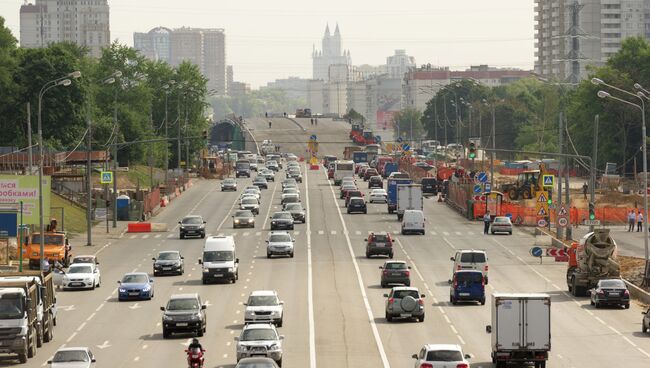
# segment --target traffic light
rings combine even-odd
[[[592,202],[590,202],[589,205],[589,220],[594,220],[596,219],[595,208],[595,204]]]
[[[549,206],[553,204],[552,194],[553,193],[549,191],[548,196],[547,203]]]
[[[202,135],[203,139],[207,140],[208,138],[208,132],[207,130],[203,130],[202,133]]]
[[[476,146],[474,142],[470,142],[469,145],[469,158],[474,159],[476,158]]]

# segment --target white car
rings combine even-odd
[[[95,358],[91,351],[86,347],[68,347],[66,348],[61,348],[57,350],[52,359],[47,362],[51,368],[86,368],[95,367]]]
[[[267,258],[270,258],[275,255],[286,255],[292,258],[294,257],[294,243],[295,241],[287,231],[273,231],[269,234],[269,238],[266,240],[267,244]]]
[[[373,189],[370,193],[369,198],[369,202],[372,203],[386,203],[387,201],[387,192],[383,189]]]
[[[405,210],[402,218],[401,229],[401,234],[404,235],[408,233],[418,233],[424,236],[425,232],[425,218],[422,210]]]
[[[428,344],[423,346],[419,353],[412,356],[415,360],[414,368],[426,367],[433,368],[444,368],[448,367],[463,368],[469,368],[470,365],[467,359],[471,359],[469,355],[463,354],[461,347],[459,345],[451,344]]]
[[[236,351],[236,356],[237,362],[244,358],[258,356],[264,356],[273,359],[280,367],[282,364],[283,351],[282,342],[284,336],[278,334],[276,327],[271,324],[249,324],[244,326],[240,336],[235,338],[237,342]]]
[[[253,291],[250,295],[246,303],[244,303],[245,309],[245,324],[250,323],[272,323],[281,328],[283,324],[283,306],[284,302],[279,300],[277,292],[272,290],[262,290],[260,291]]]
[[[256,192],[252,190],[245,190],[240,196],[240,201],[246,197],[255,197],[258,202],[261,202],[261,195]]]
[[[100,271],[97,265],[93,263],[76,263],[71,265],[63,276],[62,284],[63,290],[74,289],[95,289],[95,287],[100,287],[101,283],[101,278]]]
[[[484,277],[486,285],[488,282],[488,273],[489,267],[487,254],[485,250],[463,249],[456,251],[455,256],[449,259],[454,262],[452,273],[461,270],[472,270],[481,271]]]
[[[260,197],[261,195],[261,190],[256,186],[248,186],[244,188],[244,192],[248,191],[257,193]]]

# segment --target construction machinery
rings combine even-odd
[[[48,261],[50,265],[54,265],[57,262],[67,267],[72,256],[71,247],[66,233],[61,231],[47,231],[43,234],[44,246],[44,258]],[[40,269],[40,249],[41,233],[35,233],[28,239],[29,241],[26,246],[26,252],[29,259],[29,265],[30,269]]]
[[[513,183],[509,183],[501,185],[500,190],[503,193],[507,193],[510,200],[529,199],[537,197],[537,192],[544,190],[543,181],[544,175],[549,175],[550,173],[544,164],[539,164],[539,170],[529,170],[521,172],[517,177],[517,180]],[[547,190],[552,192],[552,187]]]
[[[616,243],[610,235],[610,229],[595,229],[594,231],[586,234],[578,243],[574,243],[568,251],[569,259],[566,277],[568,289],[574,296],[583,296],[587,295],[587,291],[592,288],[602,279],[620,278],[620,267],[616,260]]]

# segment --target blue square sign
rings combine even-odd
[[[543,175],[543,186],[546,187],[554,187],[554,175]]]
[[[101,172],[100,183],[103,184],[112,184],[113,182],[113,172],[111,171],[103,171]]]

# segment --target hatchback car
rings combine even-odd
[[[306,223],[306,213],[304,209],[300,203],[290,203],[285,206],[284,210],[290,212],[293,217],[294,221],[295,222],[299,222]]]
[[[299,189],[297,187],[289,186],[287,187],[286,187],[282,190],[282,194],[298,194],[299,196],[300,192]]]
[[[302,180],[302,175],[299,169],[291,169],[286,173],[287,178],[292,178],[296,180],[298,182],[302,183],[303,179]]]
[[[246,227],[255,228],[255,218],[253,212],[250,210],[237,210],[232,217],[233,219],[233,228]]]
[[[487,253],[483,250],[458,250],[454,256],[449,259],[454,262],[453,271],[454,272],[462,270],[474,270],[481,271],[485,279],[485,283],[488,284],[488,273],[489,269]]]
[[[381,177],[381,176],[376,175],[369,178],[368,183],[368,187],[369,189],[376,188],[383,188],[383,181]]]
[[[419,322],[423,322],[425,318],[424,299],[425,295],[420,293],[418,289],[414,287],[393,287],[389,294],[383,294],[386,298],[385,317],[388,322],[390,322],[395,318],[417,318]]]
[[[221,191],[237,191],[237,184],[236,180],[231,178],[227,178],[221,182]]]
[[[70,263],[72,264],[79,263],[92,263],[98,265],[99,265],[98,259],[97,256],[93,255],[79,255],[73,257]]]
[[[188,236],[200,236],[201,238],[205,238],[205,225],[206,223],[201,216],[197,215],[193,215],[184,217],[179,223],[179,235],[181,240]]]
[[[274,181],[274,173],[272,170],[268,169],[264,169],[260,171],[259,172],[259,176],[263,177],[268,181]]]
[[[365,239],[366,243],[366,257],[369,258],[375,255],[385,255],[389,257],[389,258],[393,258],[394,253],[393,250],[393,243],[391,235],[387,232],[370,233],[367,239]]]
[[[289,184],[293,184],[293,187],[297,187],[297,183],[295,179],[291,178],[289,178],[282,181],[282,189],[284,190],[287,185]]]
[[[591,304],[598,308],[609,305],[622,306],[627,310],[630,306],[630,294],[624,281],[620,279],[605,279],[599,281],[593,289],[590,289],[590,300]]]
[[[495,217],[491,225],[491,234],[500,233],[507,233],[511,236],[513,231],[511,221],[509,217],[501,216],[497,216],[499,217]]]
[[[402,261],[386,261],[383,266],[378,267],[382,270],[381,273],[380,284],[382,288],[384,288],[391,284],[402,284],[405,286],[410,286],[410,271],[411,267],[407,266],[406,262]]]
[[[450,287],[450,303],[455,305],[461,301],[475,301],[483,305],[485,304],[485,285],[483,276],[480,271],[472,270],[461,270],[455,272],[452,278],[452,283]]]
[[[351,190],[347,191],[345,196],[344,199],[344,203],[345,207],[347,207],[349,203],[350,198],[356,197],[363,198],[365,197],[364,193],[357,189],[358,190]]]
[[[163,274],[173,274],[182,275],[184,272],[184,258],[179,251],[161,251],[156,258],[152,258],[153,262],[153,275],[155,276]]]
[[[271,290],[252,291],[246,303],[244,303],[245,309],[245,324],[252,323],[272,323],[281,328],[283,324],[283,306],[284,302],[279,299],[276,291]]]
[[[369,202],[372,203],[387,203],[387,192],[383,189],[373,189],[370,194],[369,197]]]
[[[256,186],[261,189],[268,189],[268,183],[266,178],[262,176],[258,176],[253,180],[252,184]]]
[[[240,200],[244,198],[244,197],[251,196],[255,198],[258,202],[259,204],[261,201],[261,193],[259,189],[257,191],[255,190],[249,189],[245,189],[240,196]]]
[[[271,230],[277,230],[282,229],[287,230],[294,230],[294,222],[293,217],[290,212],[283,211],[281,212],[275,212],[270,218],[270,224]]]
[[[52,359],[47,361],[50,367],[51,368],[86,368],[95,367],[96,360],[92,352],[86,347],[65,347],[57,350]]]
[[[278,232],[273,231],[269,235],[268,239],[266,240],[267,246],[267,258],[270,258],[275,255],[284,255],[293,258],[294,254],[294,245],[295,239],[292,239],[291,235],[287,231]]]
[[[248,197],[245,197],[241,199],[240,204],[240,210],[247,210],[251,211],[255,215],[259,214],[259,203],[256,199]]]
[[[364,199],[359,197],[351,197],[348,203],[347,210],[348,215],[349,214],[356,213],[362,213],[367,214],[367,207],[366,203]]]
[[[445,368],[449,367],[460,368],[469,368],[470,365],[467,359],[470,359],[470,355],[463,354],[461,347],[459,345],[451,344],[427,344],[422,348],[418,354],[413,354],[412,357],[415,361],[414,368]]]
[[[344,199],[347,192],[348,191],[353,190],[357,190],[357,189],[356,185],[349,183],[351,184],[343,184],[340,188],[340,196],[339,194],[340,199]]]
[[[278,162],[274,160],[271,160],[266,162],[265,166],[269,169],[275,172],[279,171],[280,168]]]
[[[82,289],[94,289],[101,286],[101,275],[99,269],[95,263],[75,263],[70,265],[67,271],[63,276],[62,285],[63,290]]]
[[[379,175],[377,170],[374,168],[370,168],[364,171],[364,181],[368,181],[370,177]]]
[[[251,358],[243,358],[236,364],[235,368],[279,368],[275,361],[269,358],[263,357],[255,357]]]
[[[168,338],[174,333],[193,333],[200,337],[206,332],[207,324],[206,305],[202,304],[200,296],[195,293],[191,294],[172,294],[165,307],[159,307],[163,311],[162,320],[162,326],[163,338]]]
[[[146,299],[151,300],[154,296],[154,289],[153,280],[147,273],[141,272],[136,272],[132,273],[128,273],[124,275],[121,281],[117,281],[119,285],[118,290],[118,301],[131,300],[141,300]]]
[[[250,193],[251,192],[257,193],[258,196],[261,196],[261,191],[259,187],[257,186],[251,185],[244,188],[244,192]]]
[[[270,324],[249,324],[244,326],[240,336],[235,338],[237,342],[236,351],[236,358],[238,362],[243,358],[263,356],[273,359],[280,367],[282,365],[283,349],[282,345],[283,335],[279,335],[274,325]]]

